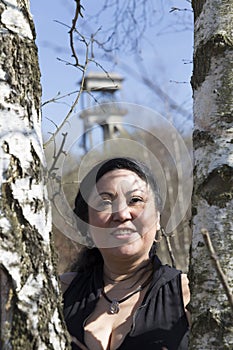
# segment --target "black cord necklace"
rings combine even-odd
[[[146,286],[144,285],[140,286],[135,290],[125,297],[119,300],[115,299],[111,300],[105,293],[104,290],[102,290],[102,294],[105,299],[110,303],[109,309],[109,313],[112,314],[117,314],[119,312],[120,308],[119,304],[129,299],[130,297],[139,292]]]
[[[120,308],[120,303],[121,303],[127,300],[133,296],[135,294],[141,291],[151,282],[153,275],[153,270],[152,268],[151,272],[148,277],[139,287],[129,294],[123,298],[119,300],[115,298],[112,300],[108,297],[104,291],[104,281],[103,284],[103,288],[101,293],[102,295],[110,304],[108,312],[111,314],[116,314],[119,312]],[[124,279],[125,280],[129,278]],[[151,262],[150,263],[151,265]]]

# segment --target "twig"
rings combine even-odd
[[[53,157],[54,160],[49,170],[50,175],[53,172],[51,171],[55,171],[59,168],[56,168],[56,164],[58,160],[60,155],[62,154],[66,155],[66,153],[63,149],[64,144],[65,145],[67,134],[68,136],[68,133],[64,133],[62,134],[63,138],[62,142],[58,151],[56,155],[55,153]],[[56,151],[53,152],[56,153]]]
[[[46,101],[41,104],[41,107],[43,107],[48,104],[53,102],[55,103],[59,100],[63,99],[72,95],[73,94],[79,93],[80,90],[76,90],[74,91],[73,91],[64,95],[60,96],[60,93],[57,94],[57,97],[54,97]]]
[[[204,228],[200,230],[202,234],[207,247],[214,266],[220,280],[223,286],[229,301],[231,309],[233,310],[233,295],[231,292],[230,287],[228,283],[227,278],[222,269],[220,263],[213,246],[211,241],[209,233],[207,229]]]
[[[82,72],[82,76],[80,86],[80,90],[79,90],[74,102],[73,103],[68,113],[63,121],[54,133],[52,137],[44,144],[44,147],[47,147],[55,138],[55,137],[62,128],[69,118],[73,112],[78,102],[82,92],[83,92],[84,82],[85,79],[88,62],[88,45],[87,43],[86,58],[86,59],[84,67]]]
[[[79,64],[77,55],[75,51],[73,40],[73,33],[76,32],[77,34],[76,25],[79,15],[82,17],[81,9],[83,9],[82,4],[81,6],[80,0],[75,0],[76,4],[75,15],[72,21],[72,25],[69,32],[70,36],[70,43],[72,54],[75,60],[75,64],[72,65],[78,68],[82,71],[82,76],[80,85],[80,89],[68,113],[61,124],[60,125],[56,130],[52,136],[44,145],[45,148],[53,141],[58,133],[62,128],[72,114],[75,108],[78,103],[80,97],[83,90],[84,85],[84,81],[86,73],[87,67],[89,61],[88,57],[89,49],[89,44],[91,43],[87,43],[86,38],[79,33],[77,33],[81,36],[82,42],[84,42],[86,46],[86,52],[85,63],[86,64],[82,65]]]
[[[171,13],[175,11],[185,11],[192,12],[192,10],[190,9],[185,8],[171,7],[171,10],[169,12]]]
[[[82,7],[83,8],[80,2],[80,0],[75,0],[76,4],[75,15],[72,21],[72,26],[69,32],[70,38],[70,45],[72,53],[72,55],[74,58],[76,63],[75,64],[76,66],[80,66],[78,58],[74,45],[74,39],[73,35],[76,30],[76,24],[79,16],[79,14],[82,18],[83,16],[81,12]],[[84,68],[83,66],[82,68]]]
[[[172,264],[173,267],[176,267],[175,257],[174,256],[171,245],[169,237],[163,228],[161,228],[162,236],[166,238],[165,239],[166,244],[169,254]]]

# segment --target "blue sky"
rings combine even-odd
[[[192,104],[190,80],[192,72],[192,51],[193,47],[192,16],[190,1],[184,0],[178,0],[156,1],[152,0],[147,2],[151,4],[150,11],[155,11],[146,14],[150,23],[140,37],[138,49],[134,51],[128,47],[120,47],[113,53],[106,55],[96,46],[94,50],[96,61],[108,71],[115,71],[125,78],[119,100],[142,105],[158,111],[172,120],[179,130],[191,131],[192,122],[179,113],[175,113],[168,105],[168,100],[160,98],[141,81],[142,74],[159,87],[191,116],[192,110]],[[31,11],[36,27],[43,94],[43,102],[54,98],[58,93],[65,95],[79,88],[80,72],[71,65],[67,65],[63,61],[73,62],[71,56],[69,45],[68,27],[71,23],[74,13],[75,2],[71,0],[31,0]],[[111,33],[110,27],[114,21],[114,13],[109,10],[98,15],[98,7],[105,1],[101,1],[97,6],[96,2],[87,0],[82,2],[85,8],[84,17],[78,21],[79,30],[86,35],[93,33],[101,26],[97,39],[101,41]],[[54,127],[48,119],[52,119],[55,124],[59,124],[67,113],[75,95],[55,103],[48,104],[42,109],[43,115],[43,131],[45,140]],[[81,59],[84,52],[82,45],[79,41],[76,49]],[[100,69],[93,63],[89,69],[92,71]],[[77,118],[77,126],[82,128],[82,122]],[[79,104],[75,112],[78,113],[81,108]],[[177,11],[170,11],[176,7]],[[120,4],[125,2],[120,0]]]

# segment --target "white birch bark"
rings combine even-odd
[[[233,329],[232,314],[227,297],[210,259],[201,234],[201,229],[205,228],[209,231],[212,242],[232,291],[233,287],[233,224],[232,220],[233,210],[233,0],[194,0],[193,4],[195,24],[194,70],[192,80],[194,99],[194,149],[195,169],[194,173],[195,179],[193,207],[193,233],[190,268],[190,283],[192,295],[190,306],[192,317],[192,332],[190,342],[190,349],[207,349],[216,350],[233,348]]]
[[[23,0],[0,0],[0,112],[0,162],[1,166],[0,179],[0,284],[1,299],[0,308],[1,337],[0,346],[1,350],[16,349],[57,349],[69,349],[63,325],[58,283],[55,273],[54,262],[54,254],[51,242],[51,214],[47,194],[45,179],[45,164],[43,152],[40,123],[40,103],[41,91],[37,52],[34,40],[35,34],[33,23],[29,11],[29,1]]]

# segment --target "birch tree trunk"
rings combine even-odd
[[[40,103],[41,91],[37,52],[34,40],[35,36],[34,26],[29,11],[29,0],[0,0],[0,111],[1,115],[0,124],[0,161],[1,165],[0,216],[0,311],[1,335],[0,348],[4,350],[14,349],[18,350],[47,349],[69,349],[63,325],[58,283],[55,273],[54,263],[55,257],[51,242],[51,215],[44,178],[45,170],[40,124]]]
[[[212,264],[201,234],[201,228],[207,229],[223,270],[227,278],[232,292],[233,284],[233,225],[232,221],[233,213],[233,101],[233,0],[193,0],[193,6],[195,21],[194,71],[192,81],[194,100],[194,150],[195,168],[194,173],[195,179],[193,208],[194,213],[193,222],[193,234],[190,269],[191,289],[192,295],[190,307],[192,314],[192,332],[190,344],[190,349],[233,349],[233,320],[231,308],[222,285]]]

